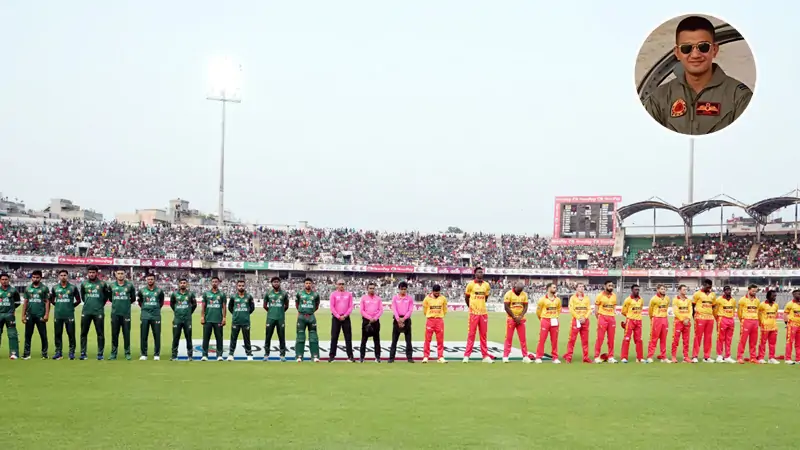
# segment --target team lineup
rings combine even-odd
[[[712,290],[711,280],[703,280],[702,287],[689,298],[685,284],[678,287],[678,295],[670,300],[661,284],[646,309],[650,324],[650,338],[645,352],[641,330],[646,308],[635,284],[618,313],[614,283],[608,280],[593,302],[579,283],[567,306],[571,318],[565,362],[572,362],[576,342],[580,338],[583,363],[615,363],[616,314],[621,314],[624,337],[620,356],[622,364],[628,362],[630,342],[634,342],[637,362],[707,362],[779,364],[776,348],[779,310],[775,291],[767,291],[764,302],[757,297],[758,287],[750,284],[747,294],[737,301],[726,286],[719,297]],[[154,274],[146,275],[146,285],[137,291],[122,269],[115,271],[112,283],[98,279],[98,267],[90,266],[80,287],[69,283],[67,270],[59,271],[59,282],[50,289],[41,282],[41,271],[33,271],[30,284],[21,294],[10,286],[8,274],[0,274],[0,342],[4,327],[7,332],[11,360],[19,358],[19,341],[15,320],[16,307],[22,306],[21,319],[25,327],[22,359],[29,359],[34,331],[40,336],[43,359],[48,359],[47,321],[54,317],[55,351],[53,359],[63,359],[63,331],[67,333],[69,359],[76,359],[75,308],[83,303],[80,320],[80,360],[87,359],[88,334],[93,326],[97,338],[97,360],[104,360],[105,338],[105,304],[110,302],[111,348],[108,360],[118,359],[119,337],[122,333],[124,358],[131,360],[131,308],[135,302],[141,307],[140,360],[148,360],[149,334],[153,334],[153,360],[160,360],[161,340],[161,311],[165,303],[165,292],[156,286]],[[177,360],[181,335],[185,341],[188,361],[193,359],[192,316],[199,306],[202,331],[202,361],[208,361],[211,336],[216,340],[216,360],[224,360],[223,328],[230,322],[231,329],[227,360],[232,361],[240,334],[248,362],[253,360],[250,336],[252,313],[257,309],[253,296],[245,290],[245,280],[236,281],[236,292],[229,296],[219,290],[220,279],[213,277],[210,289],[198,297],[188,289],[187,279],[180,279],[177,290],[170,295],[169,307],[174,311],[171,359]],[[541,363],[545,357],[545,344],[549,338],[552,363],[560,364],[558,344],[562,303],[552,282],[545,295],[536,302],[536,315],[541,325],[536,353],[528,355],[526,327],[529,301],[522,282],[518,282],[502,297],[507,318],[502,362],[508,362],[515,333],[518,337],[524,363]],[[494,363],[487,347],[488,314],[486,305],[492,291],[481,268],[474,269],[474,280],[468,283],[463,297],[469,311],[467,339],[463,362],[469,362],[477,336],[483,363]],[[321,361],[316,314],[322,303],[311,279],[306,277],[303,290],[296,293],[294,305],[297,311],[295,361],[303,362],[307,338],[311,361]],[[339,280],[330,296],[331,340],[328,362],[335,361],[340,335],[344,337],[347,362],[355,362],[350,315],[355,307],[352,293],[345,291],[345,281]],[[286,360],[285,322],[290,305],[289,293],[281,288],[281,278],[274,277],[262,303],[267,315],[264,362],[269,359],[272,337],[277,333],[281,362]],[[431,358],[431,341],[436,338],[437,361],[444,364],[444,322],[449,303],[436,284],[421,304],[425,322],[423,364]],[[411,332],[414,303],[406,282],[400,282],[391,302],[392,328],[388,363],[395,361],[400,335],[404,335],[406,360],[413,364]],[[373,339],[375,362],[381,362],[380,328],[385,303],[375,292],[376,284],[369,283],[366,294],[360,299],[361,337],[358,362],[365,361],[367,340]],[[800,290],[794,290],[782,313],[787,332],[784,358],[787,364],[800,363]],[[596,321],[597,331],[593,358],[589,352],[589,332],[592,315]],[[734,360],[731,347],[738,318],[741,333]],[[669,355],[667,351],[670,311],[673,316],[673,338]],[[716,360],[711,357],[714,327],[717,331]],[[689,358],[692,326],[694,323],[694,339]],[[682,360],[677,351],[682,344]]]

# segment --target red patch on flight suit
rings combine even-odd
[[[721,104],[716,102],[699,102],[696,107],[696,115],[701,116],[719,116],[721,109]]]
[[[671,110],[671,117],[675,118],[680,117],[686,114],[686,102],[681,98],[677,99],[672,105]]]

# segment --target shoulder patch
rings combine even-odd
[[[737,87],[737,89],[742,90],[744,90],[749,91],[750,89],[746,84],[742,83],[740,83]]]

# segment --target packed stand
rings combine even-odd
[[[759,248],[759,252],[753,264],[754,267],[768,269],[791,268],[800,268],[800,250],[795,242],[790,239],[780,239],[768,238],[763,240]]]
[[[739,269],[747,267],[748,256],[753,242],[753,237],[741,237],[727,236],[721,243],[718,238],[709,237],[700,242],[694,242],[687,246],[677,244],[665,245],[657,244],[653,247],[639,252],[629,267],[648,269],[692,269],[696,268],[712,270],[717,269]],[[706,261],[706,255],[716,255],[713,260]]]

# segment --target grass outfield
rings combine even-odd
[[[168,362],[171,326],[162,329],[162,361],[138,361],[138,313],[134,312],[132,336],[134,361],[42,361],[36,334],[30,361],[9,361],[6,332],[0,349],[0,376],[4,381],[4,448],[267,448],[569,448],[797,448],[792,424],[800,402],[791,392],[800,375],[799,367],[714,364],[590,365],[459,364],[386,364],[206,363]],[[466,313],[450,313],[446,323],[447,340],[466,339]],[[502,342],[505,333],[503,313],[490,314],[489,339]],[[253,315],[253,339],[264,339],[264,312],[260,310]],[[320,339],[329,339],[329,312],[320,311]],[[422,316],[415,313],[414,340],[423,340]],[[537,324],[533,319],[529,331],[529,346],[535,349]],[[294,339],[294,314],[288,314],[287,339]],[[784,354],[784,329],[779,332],[778,355]],[[560,333],[560,351],[566,350],[566,328]],[[106,326],[106,357],[110,346],[110,325]],[[94,332],[90,333],[90,357],[94,357]],[[171,311],[164,309],[164,323],[171,323]],[[383,340],[388,344],[389,328],[385,326]],[[48,324],[52,354],[52,323]],[[354,330],[354,341],[360,338],[359,328]],[[617,349],[623,337],[618,328]],[[590,336],[593,350],[594,328]]]

